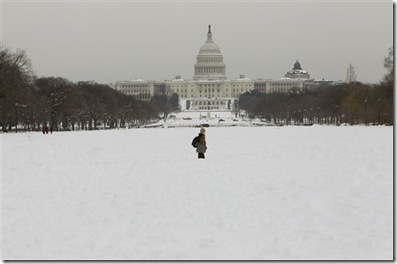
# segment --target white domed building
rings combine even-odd
[[[220,49],[218,45],[212,39],[211,27],[209,24],[209,29],[207,35],[207,40],[201,47],[198,54],[196,63],[194,66],[194,80],[226,80],[226,67],[223,61],[223,57]]]
[[[210,110],[214,111],[219,110],[233,110],[237,107],[237,103],[239,95],[250,90],[254,89],[254,82],[247,78],[239,78],[235,80],[227,80],[226,71],[226,66],[223,60],[223,56],[219,47],[213,40],[211,29],[209,24],[207,35],[207,40],[200,48],[194,66],[194,73],[193,80],[185,80],[177,76],[174,80],[166,81],[167,92],[178,93],[182,110]]]
[[[226,66],[223,60],[223,56],[219,47],[212,39],[211,27],[209,24],[207,35],[207,40],[200,48],[194,66],[194,74],[193,79],[187,80],[178,75],[174,79],[161,82],[137,80],[116,82],[116,89],[126,94],[131,95],[139,99],[144,98],[148,101],[156,93],[165,93],[169,94],[174,93],[178,94],[181,107],[181,110],[206,111],[210,110],[215,111],[234,110],[237,106],[238,96],[243,93],[254,89],[254,82],[243,75],[234,80],[227,80],[226,71]]]
[[[237,103],[240,95],[244,93],[255,89],[263,93],[286,92],[297,92],[302,91],[310,85],[313,81],[307,71],[303,70],[298,60],[295,63],[293,69],[287,72],[283,78],[274,80],[272,79],[259,79],[254,81],[241,75],[237,78],[232,80],[228,80],[226,74],[226,66],[224,62],[220,47],[214,42],[210,24],[209,24],[206,40],[199,50],[194,67],[194,74],[192,79],[184,79],[180,76],[176,76],[173,80],[167,80],[162,82],[138,80],[120,82],[116,82],[116,89],[122,92],[142,100],[150,100],[153,95],[158,94],[170,94],[174,93],[178,94],[181,108],[182,111],[233,111],[238,107]]]
[[[315,80],[311,80],[308,71],[302,69],[301,65],[298,60],[294,64],[293,69],[289,71],[285,74],[283,78],[272,80],[273,79],[266,80],[266,92],[269,93],[291,93],[291,92],[295,93],[304,91],[304,89],[314,85],[312,84]]]
[[[289,71],[285,74],[285,77],[295,79],[310,79],[310,77],[309,73],[301,68],[301,65],[298,60],[297,60],[294,65],[293,69]]]

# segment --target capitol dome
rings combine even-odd
[[[209,31],[209,37],[207,37],[207,41],[202,45],[199,51],[199,56],[200,54],[202,55],[206,53],[212,53],[221,54],[221,52],[219,47],[212,39],[212,35]]]
[[[301,66],[298,60],[297,60],[294,65],[294,68],[292,69],[297,70],[302,70]]]
[[[223,57],[221,51],[219,47],[212,39],[211,27],[209,24],[209,29],[207,35],[207,41],[200,47],[199,53],[197,57],[197,61],[194,67],[195,72],[194,77],[195,80],[226,80],[225,69],[225,65],[223,62]]]

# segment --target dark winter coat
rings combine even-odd
[[[199,141],[197,145],[197,152],[200,153],[205,153],[207,149],[205,137],[205,134],[199,133]]]
[[[200,153],[205,153],[207,148],[206,146],[200,143],[197,145],[197,152]]]

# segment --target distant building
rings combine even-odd
[[[297,60],[294,65],[293,69],[289,71],[285,74],[285,77],[295,79],[310,79],[310,77],[309,73],[301,68],[301,65],[298,60]]]
[[[297,92],[301,92],[303,91],[305,87],[305,82],[308,80],[300,79],[280,78],[282,79],[274,80],[267,80],[266,83],[266,92],[269,93],[276,93],[274,92],[281,93],[285,93],[294,91]]]
[[[240,94],[250,90],[254,89],[254,82],[242,75],[237,80],[227,80],[226,73],[226,66],[223,62],[223,57],[219,46],[213,41],[212,37],[211,26],[208,27],[207,38],[206,42],[202,45],[196,58],[196,62],[194,65],[194,75],[193,80],[185,80],[178,78],[166,82],[167,89],[178,94],[181,104],[183,110],[233,110],[235,107]]]
[[[207,36],[207,40],[201,47],[198,54],[196,63],[194,66],[194,75],[193,80],[226,80],[226,67],[223,61],[223,57],[220,50],[219,46],[212,40],[211,26],[209,25]]]
[[[166,94],[166,86],[165,82],[153,82],[154,90],[154,95],[162,95]]]
[[[357,79],[354,69],[353,65],[351,64],[350,64],[346,72],[346,83],[348,83],[355,82]]]
[[[266,80],[264,80],[260,78],[254,81],[254,89],[260,92],[261,93],[267,93],[267,84]]]
[[[110,88],[115,89],[116,89],[116,87],[114,83],[109,83],[107,84]]]
[[[226,74],[226,66],[223,60],[223,56],[219,47],[212,38],[211,25],[208,29],[206,42],[200,48],[194,66],[194,74],[193,79],[185,80],[181,76],[177,76],[173,79],[162,82],[139,80],[123,81],[116,82],[116,89],[126,94],[141,100],[150,100],[153,95],[158,94],[170,94],[174,93],[178,94],[182,110],[235,110],[240,95],[254,89],[262,93],[285,92],[300,92],[306,89],[311,89],[317,85],[306,70],[303,70],[298,60],[295,63],[292,70],[288,71],[283,78],[274,80],[270,79],[263,80],[263,79],[252,80],[242,75],[235,79],[228,80]]]
[[[277,79],[267,79],[265,82],[266,87],[265,90],[266,93],[302,93],[305,89],[309,89],[314,88],[312,84],[315,80],[310,79],[310,75],[307,71],[302,69],[301,65],[297,59],[294,65],[293,69],[287,72],[283,78]],[[257,84],[257,89],[259,86]]]
[[[145,101],[150,101],[151,98],[154,94],[154,82],[152,81],[148,81],[140,79],[134,79],[136,80],[126,81],[120,81],[116,82],[116,90],[117,90],[125,94],[130,95],[136,98],[137,99]]]
[[[315,87],[324,87],[332,85],[335,85],[335,82],[331,80],[322,79],[320,80],[315,80],[314,83]]]

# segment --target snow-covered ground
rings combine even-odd
[[[60,132],[48,135],[37,133],[2,134],[2,258],[10,260],[127,260],[343,260],[393,260],[393,127],[343,127],[327,126],[297,127],[235,127],[207,127],[208,148],[205,160],[199,160],[190,142],[198,132],[198,128],[158,128],[68,132]]]
[[[205,111],[185,111],[183,112],[175,113],[168,116],[166,122],[163,120],[150,124],[144,126],[145,128],[162,127],[172,128],[179,127],[198,127],[202,126],[219,127],[244,126],[269,126],[274,125],[274,122],[269,122],[265,120],[257,119],[249,119],[248,117],[244,117],[244,113],[240,114],[236,114],[229,111],[215,111],[211,112]]]

